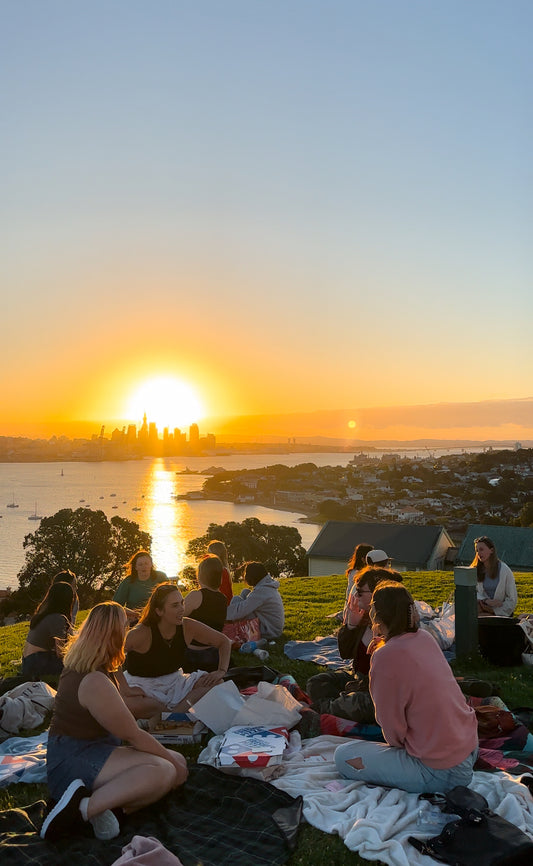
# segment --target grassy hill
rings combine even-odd
[[[285,640],[296,639],[305,640],[332,633],[339,624],[327,616],[343,607],[346,583],[344,576],[335,576],[294,578],[282,581],[281,587],[286,613],[286,624],[283,637],[271,649],[269,664],[285,673],[291,673],[304,688],[308,677],[321,670],[314,664],[290,660],[282,653]],[[496,668],[488,666],[479,656],[453,664],[456,674],[468,674],[491,680],[500,686],[502,696],[509,706],[533,706],[533,669],[525,666],[514,668]],[[331,866],[359,866],[368,862],[348,850],[337,836],[327,835],[307,825],[302,825],[298,847],[288,862],[290,866],[318,866],[326,862]],[[416,598],[438,606],[453,593],[453,572],[411,572],[404,575],[404,582]],[[27,622],[0,628],[0,674],[6,678],[16,673],[17,662],[20,658],[28,627]],[[23,805],[47,796],[46,786],[17,784],[0,790],[0,809]],[[516,575],[519,601],[518,612],[533,611],[533,574]],[[239,665],[252,663],[250,657],[234,653],[234,662]],[[192,762],[199,751],[195,746],[185,750]],[[87,612],[79,614],[79,623]],[[241,587],[235,586],[237,593]]]

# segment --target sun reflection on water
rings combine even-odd
[[[180,517],[179,503],[172,497],[175,491],[175,473],[165,466],[165,460],[154,461],[145,499],[146,508],[145,517],[145,527],[152,537],[152,554],[155,567],[165,572],[171,578],[178,576],[183,567],[187,564],[187,559],[184,553],[186,546],[186,536]]]

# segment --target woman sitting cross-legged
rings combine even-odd
[[[375,636],[369,648],[372,653],[370,668],[370,692],[375,708],[377,721],[382,727],[385,743],[353,741],[337,748],[335,758],[338,771],[344,778],[416,792],[445,792],[458,785],[469,786],[478,747],[477,721],[474,710],[468,705],[438,644],[430,634],[418,628],[414,601],[404,586],[396,583],[385,583],[378,586],[373,594],[370,612]]]
[[[196,620],[184,617],[184,601],[181,593],[174,584],[165,583],[159,585],[153,592],[147,605],[141,615],[138,625],[129,632],[126,641],[125,677],[130,686],[140,686],[145,693],[154,697],[168,707],[185,713],[191,705],[215,685],[221,682],[228,669],[231,653],[231,641],[223,634]],[[194,643],[215,648],[218,652],[218,667],[214,672],[197,671],[187,674],[182,673],[188,650]]]
[[[104,602],[93,608],[77,634],[71,638],[64,657],[64,669],[59,682],[49,734],[47,752],[47,777],[51,796],[58,801],[46,817],[41,830],[41,838],[53,841],[63,835],[72,834],[82,821],[92,823],[96,838],[111,839],[118,835],[120,828],[112,809],[120,807],[128,813],[154,802],[187,780],[186,759],[179,753],[166,749],[146,731],[141,730],[120,696],[116,672],[124,660],[124,642],[127,620],[124,609],[115,602]]]

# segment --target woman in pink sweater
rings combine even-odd
[[[398,788],[412,792],[445,792],[456,786],[470,784],[478,746],[476,714],[468,705],[437,643],[430,634],[418,628],[414,600],[402,584],[381,583],[373,595],[370,613],[375,637],[368,646],[372,655],[370,667],[370,692],[375,708],[377,721],[382,727],[385,743],[352,741],[336,749],[335,760],[340,774],[345,778]]]

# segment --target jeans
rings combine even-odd
[[[38,681],[44,676],[48,676],[59,675],[63,669],[63,662],[53,651],[38,651],[22,658],[22,675],[29,680]]]
[[[468,786],[472,779],[474,765],[478,752],[477,748],[462,762],[448,769],[436,769],[428,767],[420,760],[408,754],[404,749],[392,747],[386,744],[356,740],[339,746],[335,752],[335,762],[340,775],[350,780],[366,782],[387,787],[395,787],[409,792],[422,793],[444,793],[459,785]],[[363,769],[359,770],[346,762],[356,758],[362,758]]]

